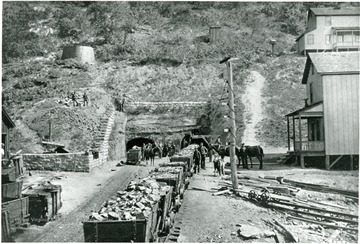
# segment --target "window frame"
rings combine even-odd
[[[314,34],[307,34],[307,44],[309,45],[313,45],[314,43]],[[311,43],[310,41],[311,39]]]
[[[331,26],[332,24],[332,17],[330,16],[325,16],[325,26]]]

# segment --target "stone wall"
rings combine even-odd
[[[125,114],[120,112],[116,112],[115,115],[115,120],[114,122],[112,131],[108,142],[109,144],[109,158],[107,158],[111,161],[116,161],[125,160],[126,156],[126,143],[125,132],[126,128],[127,118]]]
[[[28,170],[36,170],[59,171],[63,171],[84,172],[90,172],[93,167],[97,165],[97,162],[93,158],[92,154],[87,154],[83,152],[77,153],[68,153],[46,154],[23,154],[23,158],[24,166]]]

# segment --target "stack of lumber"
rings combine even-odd
[[[351,191],[333,188],[327,186],[293,181],[284,179],[281,177],[266,177],[259,179],[245,176],[238,176],[239,189],[233,190],[232,191],[247,199],[264,204],[268,207],[281,211],[286,212],[289,219],[311,223],[320,225],[326,228],[340,229],[350,231],[358,231],[358,215],[350,212],[346,207],[322,201],[308,200],[303,200],[297,199],[293,193],[299,189],[295,187],[321,191],[319,192],[329,191],[332,193],[336,192],[348,196],[357,196],[357,193]],[[230,191],[231,183],[228,181],[223,181],[219,185],[227,187]],[[219,195],[222,193],[220,192],[213,195]],[[335,189],[334,192],[330,191],[330,189]],[[226,192],[223,187],[221,191]]]
[[[303,189],[321,192],[328,193],[334,193],[344,195],[349,197],[358,198],[358,191],[354,191],[343,189],[338,188],[330,187],[326,185],[315,184],[309,183],[300,182],[286,179],[283,179],[283,182],[294,186],[299,187]]]
[[[133,181],[129,183],[126,191],[118,191],[116,196],[105,202],[98,213],[94,213],[90,216],[90,220],[98,221],[125,220],[147,219],[151,215],[152,211],[153,205],[160,201],[161,197],[171,190],[170,186],[160,184],[154,179],[145,178],[138,182]]]

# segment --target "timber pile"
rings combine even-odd
[[[270,177],[266,176],[260,179],[244,176],[238,176],[239,189],[233,190],[231,188],[231,183],[228,181],[222,181],[219,183],[221,187],[219,193],[214,195],[221,195],[222,192],[227,193],[226,188],[239,196],[263,205],[286,213],[288,219],[314,224],[327,228],[339,229],[347,231],[353,231],[358,232],[358,215],[347,211],[346,207],[322,201],[306,200],[301,200],[296,198],[296,194],[299,190],[297,187],[314,190],[317,190],[321,192],[328,191],[335,188],[314,184],[298,182],[284,179],[281,177]],[[336,189],[336,193],[354,197],[358,195],[354,192],[340,189]]]
[[[129,183],[126,191],[118,191],[116,196],[105,202],[98,213],[92,213],[89,219],[95,221],[109,221],[146,219],[150,216],[153,210],[153,205],[160,201],[161,197],[171,190],[171,186],[164,186],[153,179],[146,178],[138,182],[133,181]]]

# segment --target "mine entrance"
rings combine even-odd
[[[130,150],[133,146],[141,147],[144,145],[142,144],[154,143],[154,140],[147,138],[141,137],[137,137],[139,138],[135,138],[130,140],[126,143],[126,151]]]

